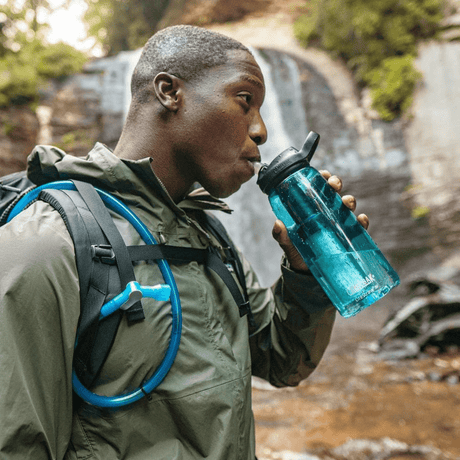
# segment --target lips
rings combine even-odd
[[[260,159],[258,156],[257,158],[255,158],[247,159],[248,164],[250,165],[251,173],[251,177],[259,172],[258,171],[257,165],[259,165],[261,160]]]

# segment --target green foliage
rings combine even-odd
[[[420,76],[413,66],[413,58],[417,51],[417,41],[434,35],[442,18],[443,0],[309,0],[308,5],[310,9],[309,14],[298,19],[294,29],[296,36],[303,45],[307,46],[314,42],[335,55],[344,59],[355,75],[358,85],[370,84],[374,98],[374,107],[384,119],[389,120],[400,114],[410,105],[411,95]]]
[[[11,103],[16,104],[22,104],[33,101],[37,98],[39,77],[35,67],[36,57],[35,53],[29,48],[17,53],[7,53],[4,57],[0,59],[0,106],[5,106]]]
[[[49,78],[62,79],[80,71],[87,60],[86,55],[67,44],[63,43],[58,43],[45,47],[39,54],[37,64],[37,72],[40,77]]]
[[[156,27],[171,0],[158,0],[154,1],[148,0],[86,0],[88,8],[84,16],[84,20],[88,27],[88,35],[94,37],[103,48],[107,54],[115,54],[121,51],[135,49],[143,46],[148,39],[156,31]]]
[[[62,149],[67,152],[73,152],[75,148],[79,146],[85,149],[90,149],[94,143],[91,137],[88,132],[82,129],[71,131],[63,135],[60,142],[55,142],[56,146]]]
[[[373,107],[385,121],[390,121],[405,112],[410,106],[412,102],[412,94],[417,83],[422,77],[421,73],[414,68],[412,56],[407,55],[388,58],[383,60],[380,66],[366,74],[365,79],[371,89],[371,95],[373,102]]]
[[[413,207],[411,214],[412,218],[416,220],[424,218],[428,216],[430,212],[430,210],[428,207],[424,206],[418,206],[414,208]]]
[[[303,46],[307,47],[309,43],[318,37],[317,27],[318,17],[316,8],[311,15],[304,15],[298,18],[298,19],[294,24],[294,34],[297,39]]]
[[[50,9],[47,0],[25,0],[23,5],[19,9],[15,0],[8,0],[0,5],[0,26],[1,30],[0,39],[0,106],[6,106],[10,104],[34,104],[38,99],[38,87],[46,78],[63,78],[73,73],[80,71],[87,58],[84,54],[65,44],[46,45],[44,35],[48,26],[37,21],[40,10]]]
[[[83,53],[76,50],[72,47],[63,43],[46,46],[40,43],[34,42],[26,45],[16,52],[8,51],[0,59],[0,106],[6,106],[10,104],[24,104],[36,102],[38,98],[38,91],[40,84],[49,78],[62,79],[72,74],[80,71],[87,58]]]

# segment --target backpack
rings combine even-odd
[[[208,212],[203,212],[200,219],[202,226],[217,238],[225,253],[225,262],[214,247],[204,249],[179,247],[162,244],[154,244],[135,246],[126,246],[107,209],[106,204],[100,196],[101,191],[89,183],[75,180],[54,182],[38,187],[27,178],[26,172],[22,171],[0,178],[0,227],[23,209],[21,202],[27,202],[24,208],[37,200],[45,201],[59,212],[74,243],[77,268],[79,274],[81,311],[78,329],[78,340],[74,354],[74,371],[85,387],[90,387],[97,378],[111,348],[123,314],[126,314],[129,324],[144,320],[142,302],[138,301],[125,310],[119,310],[100,321],[101,308],[124,289],[131,281],[135,281],[133,263],[143,260],[166,261],[172,264],[184,264],[194,261],[205,265],[218,274],[225,283],[239,308],[240,316],[247,315],[250,331],[254,331],[256,326],[250,307],[242,264],[238,254],[224,227],[217,218]],[[235,271],[241,291],[230,272]],[[107,196],[123,204],[105,191],[102,197]]]

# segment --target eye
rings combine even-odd
[[[253,97],[254,96],[250,93],[246,93],[240,93],[239,96],[241,98],[247,103],[245,104],[250,104],[251,101]]]

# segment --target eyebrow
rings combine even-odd
[[[247,81],[253,84],[263,90],[265,90],[265,88],[263,84],[259,79],[254,77],[250,75],[245,74],[241,76],[241,78],[242,80]]]

